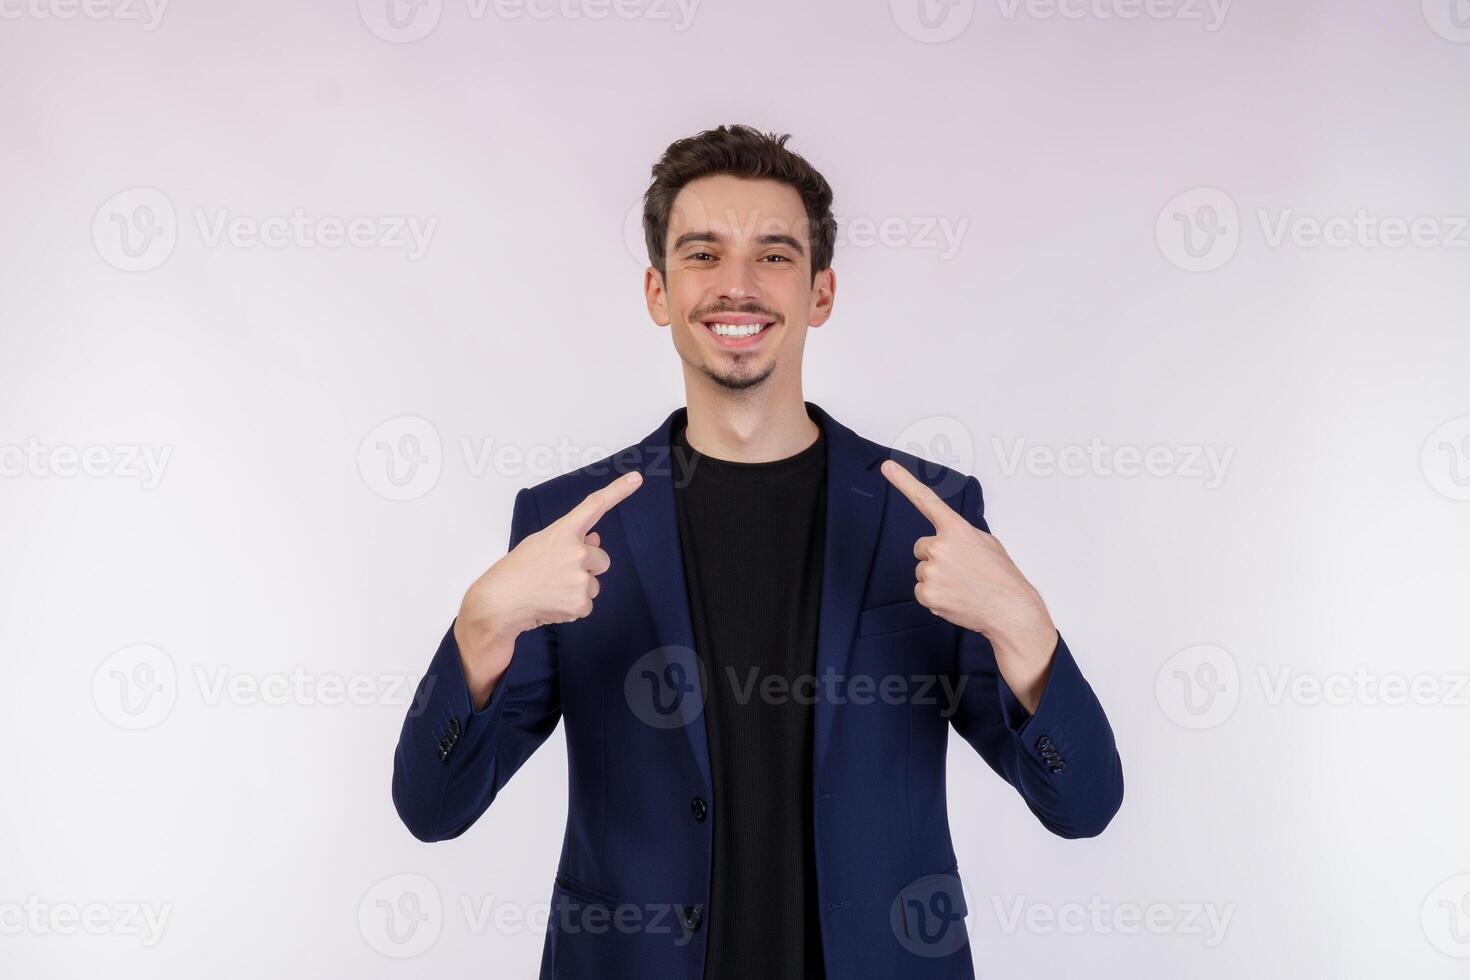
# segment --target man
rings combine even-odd
[[[1047,829],[1066,838],[1098,835],[1122,803],[1122,771],[1107,718],[1037,594],[988,531],[978,481],[860,438],[802,395],[805,332],[830,318],[834,299],[832,194],[826,180],[779,138],[735,125],[673,143],[655,166],[643,214],[650,255],[644,290],[653,322],[669,329],[683,368],[687,403],[638,444],[608,459],[517,494],[509,551],[469,588],[404,724],[395,757],[393,799],[403,821],[420,840],[447,840],[465,832],[563,718],[570,770],[570,812],[553,895],[541,977],[793,980],[800,978],[972,977],[965,905],[945,808],[945,749],[950,725],[1017,791]]]

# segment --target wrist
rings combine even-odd
[[[997,657],[1023,663],[1040,664],[1049,663],[1058,645],[1059,633],[1048,616],[1039,622],[987,636]]]

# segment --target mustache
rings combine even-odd
[[[768,317],[777,323],[784,323],[784,317],[777,311],[760,306],[748,304],[739,308],[725,306],[695,311],[690,317],[690,321],[697,322],[707,316],[720,313],[753,314]]]

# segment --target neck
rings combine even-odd
[[[710,385],[686,384],[687,416],[686,437],[690,445],[701,454],[733,462],[768,462],[792,456],[811,446],[821,432],[809,415],[799,386],[785,392],[774,386],[763,385],[754,390],[732,391]]]

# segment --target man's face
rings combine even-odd
[[[801,360],[807,326],[820,326],[830,315],[835,283],[831,268],[812,279],[809,221],[797,190],[779,181],[717,175],[690,182],[678,194],[672,206],[666,240],[666,274],[662,279],[652,267],[646,273],[645,288],[650,313],[656,323],[671,326],[675,348],[686,365],[728,390],[753,389],[774,377],[791,379],[799,384]]]

